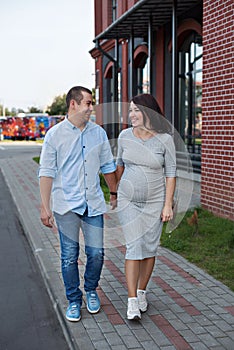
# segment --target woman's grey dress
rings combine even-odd
[[[124,171],[118,189],[118,214],[121,226],[123,230],[127,248],[126,259],[135,260],[140,260],[151,257],[156,256],[162,230],[161,212],[163,208],[165,197],[165,177],[176,177],[176,159],[174,143],[172,137],[168,134],[158,134],[149,139],[144,141],[134,136],[132,127],[121,132],[118,139],[118,148],[117,165],[124,166]]]

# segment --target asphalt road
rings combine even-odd
[[[0,142],[0,159],[7,158],[12,158],[20,156],[21,157],[39,156],[40,155],[41,147],[42,145],[35,142],[17,141],[13,141],[15,142]]]
[[[0,173],[0,350],[67,350],[68,348],[54,310],[53,309],[37,264],[19,221],[17,216],[17,212],[12,198],[6,185],[1,172]],[[31,151],[33,156],[39,155],[38,150],[36,154],[32,148],[16,147],[21,149],[13,150],[11,145],[9,149],[0,149],[0,158],[7,156],[13,158],[19,154],[22,156],[25,151],[28,156]]]

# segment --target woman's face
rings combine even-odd
[[[143,115],[139,108],[132,102],[130,104],[129,112],[129,116],[131,123],[133,127],[142,127],[144,126]]]

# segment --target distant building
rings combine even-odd
[[[109,102],[127,102],[134,95],[144,92],[153,93],[169,121],[176,127],[191,154],[196,179],[201,185],[201,205],[219,215],[234,220],[234,115],[234,4],[233,0],[95,0],[95,46],[90,52],[95,61],[96,75],[96,95],[98,104]],[[107,129],[110,136],[117,136],[119,128],[115,123],[125,129],[128,123],[127,112],[119,104],[114,114],[97,108],[96,121]]]

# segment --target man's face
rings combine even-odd
[[[81,122],[86,122],[89,120],[91,112],[93,111],[92,100],[92,95],[89,94],[85,92],[82,92],[83,98],[79,105],[74,99],[74,114],[78,117]]]

